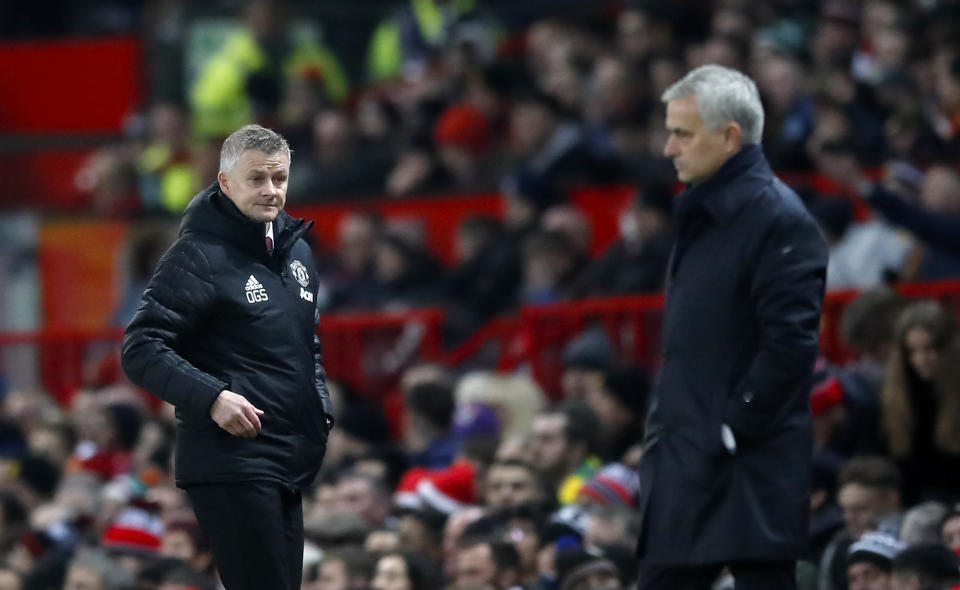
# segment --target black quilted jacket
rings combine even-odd
[[[122,367],[132,381],[175,406],[178,425],[176,453],[176,479],[180,487],[200,483],[272,480],[295,489],[309,486],[320,467],[329,430],[331,412],[316,330],[318,281],[310,249],[301,237],[312,225],[281,212],[274,225],[276,251],[269,257],[264,243],[265,225],[246,218],[214,184],[194,198],[184,215],[179,238],[164,255],[125,334],[122,347]],[[235,437],[220,428],[210,417],[211,406],[223,388],[238,393],[266,413],[261,417],[262,431],[256,438]]]

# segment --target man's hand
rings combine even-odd
[[[256,408],[244,397],[228,390],[222,390],[212,406],[210,412],[211,418],[223,429],[232,435],[253,438],[261,431],[261,423],[259,417],[265,413]]]

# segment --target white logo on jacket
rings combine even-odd
[[[290,265],[293,276],[302,287],[307,287],[309,283],[309,275],[306,266],[298,260],[294,260]]]
[[[262,284],[251,274],[245,285],[246,298],[249,303],[254,303],[268,301],[268,296],[266,291]]]

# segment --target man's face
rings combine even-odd
[[[618,518],[611,518],[599,516],[590,517],[585,534],[584,543],[589,546],[624,545],[629,544],[632,540],[628,538],[625,520]]]
[[[882,492],[856,483],[848,483],[841,488],[838,495],[838,503],[842,509],[847,531],[852,540],[858,540],[863,534],[874,526],[877,518],[886,508]]]
[[[890,574],[873,564],[866,562],[858,562],[849,566],[847,574],[849,590],[890,590]]]
[[[563,393],[564,399],[583,399],[589,391],[599,389],[603,387],[604,375],[602,371],[577,367],[571,367],[564,370],[561,379],[561,388]]]
[[[691,96],[670,101],[667,105],[666,124],[668,139],[663,152],[665,156],[671,158],[677,171],[678,179],[683,183],[698,184],[710,177],[739,147],[739,137],[735,140],[730,136],[732,127],[728,125],[715,132],[709,131],[700,116],[696,96]]]
[[[490,546],[485,543],[481,543],[460,552],[458,556],[456,582],[457,586],[472,586],[495,585],[497,570]]]
[[[348,590],[348,580],[346,567],[343,561],[339,560],[324,561],[321,566],[316,586],[317,590]]]
[[[560,476],[564,475],[569,447],[566,435],[567,417],[563,414],[542,414],[535,417],[532,426],[532,435],[531,446],[533,457],[533,463],[546,473],[552,476]]]
[[[548,139],[552,132],[554,123],[550,112],[540,104],[527,102],[516,105],[511,114],[510,134],[512,147],[520,154],[533,154]]]
[[[373,590],[411,590],[411,585],[405,562],[401,557],[395,555],[384,557],[380,559],[377,565],[376,572],[372,585]]]
[[[943,543],[952,550],[956,551],[960,550],[960,516],[953,516],[943,523],[941,531]]]
[[[444,528],[443,544],[444,562],[444,573],[450,578],[456,577],[457,560],[459,549],[457,544],[465,528],[472,522],[478,519],[484,515],[483,510],[477,507],[470,507],[461,510],[450,516],[447,521]]]
[[[514,507],[540,499],[540,494],[535,477],[529,470],[518,465],[499,465],[491,468],[488,474],[486,500],[489,507],[495,509]]]
[[[366,270],[373,258],[377,243],[376,227],[367,219],[356,215],[346,216],[341,222],[338,231],[339,250],[338,254],[343,265],[350,273],[357,274]]]
[[[266,222],[273,221],[284,207],[290,169],[289,155],[281,151],[270,155],[254,150],[247,150],[242,153],[239,160],[231,171],[219,171],[218,178],[221,189],[245,216],[255,221]]]
[[[380,525],[385,517],[387,509],[379,502],[375,491],[367,480],[360,478],[350,478],[342,481],[338,484],[336,509],[342,511],[353,512],[363,517],[372,524]]]

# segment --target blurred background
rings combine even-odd
[[[321,334],[339,418],[321,480],[308,502],[308,588],[318,588],[324,548],[372,582],[382,551],[336,554],[373,531],[408,544],[413,526],[435,564],[447,559],[446,582],[457,583],[455,540],[443,550],[444,521],[470,504],[518,546],[520,565],[496,562],[530,587],[556,588],[594,553],[553,560],[559,540],[574,535],[581,550],[591,522],[611,546],[631,545],[630,502],[601,501],[611,480],[630,499],[649,382],[657,370],[664,271],[672,243],[673,167],[661,154],[665,139],[661,93],[690,69],[711,62],[743,70],[757,82],[767,113],[763,147],[777,173],[800,194],[831,244],[815,410],[818,477],[807,588],[847,588],[845,546],[879,523],[845,526],[838,494],[844,482],[891,482],[876,474],[896,474],[897,506],[878,503],[874,516],[934,500],[942,518],[960,493],[960,338],[955,327],[960,292],[960,3],[943,0],[360,0],[347,1],[12,0],[0,3],[0,222],[0,376],[3,414],[0,552],[28,588],[60,588],[78,545],[108,546],[105,530],[132,509],[162,537],[190,514],[170,483],[171,412],[127,383],[117,363],[119,337],[191,197],[215,180],[220,143],[234,129],[253,121],[280,131],[294,149],[287,211],[316,222],[310,237],[321,279]],[[505,480],[530,478],[532,497],[491,501],[490,461]],[[608,475],[590,496],[610,510],[557,513],[562,505],[577,506],[580,486],[603,471]],[[421,476],[455,496],[439,510],[417,493]],[[908,332],[924,331],[933,365],[907,344]],[[59,555],[59,577],[43,578],[37,559]],[[115,557],[92,554],[80,561],[94,572]],[[507,587],[506,582],[467,579],[462,588]],[[625,587],[636,572],[618,561],[617,582]],[[527,525],[539,536],[533,550],[519,542]],[[927,540],[940,541],[939,519],[930,518]],[[500,510],[532,503],[541,507],[508,516]],[[361,514],[361,520],[329,522],[343,512]],[[161,588],[146,579],[134,568],[137,587]],[[868,452],[867,467],[843,468]]]

